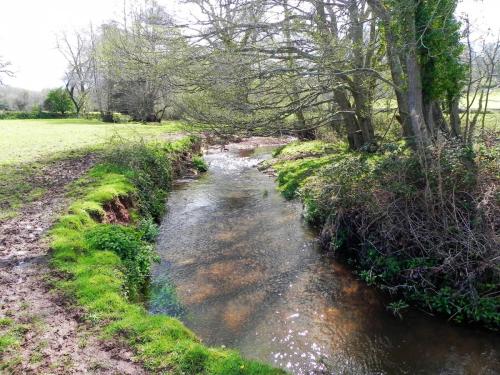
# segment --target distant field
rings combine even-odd
[[[500,89],[496,89],[492,91],[491,91],[489,95],[488,104],[488,110],[495,111],[500,111]],[[467,98],[463,97],[460,104],[461,108],[466,108],[466,99]],[[472,107],[472,109],[477,109],[479,104],[479,98],[477,97]],[[486,99],[485,96],[484,99]],[[472,96],[471,99],[472,101]],[[483,105],[484,107],[484,102]]]
[[[183,128],[180,122],[170,122],[159,125],[129,124],[112,124],[80,119],[52,119],[50,120],[0,120],[0,164],[8,164],[33,161],[59,152],[75,150],[91,146],[96,146],[108,142],[113,136],[118,135],[126,138],[143,137],[147,138],[159,136],[166,133],[181,132]]]
[[[500,112],[500,89],[495,89],[490,92],[488,103],[488,110],[495,112]],[[388,108],[397,108],[397,101],[394,99],[380,99],[375,102],[374,107],[378,110],[382,110]],[[466,98],[462,97],[460,103],[460,107],[463,111],[467,107],[466,102]],[[477,96],[474,103],[472,106],[473,110],[478,108],[479,101]]]

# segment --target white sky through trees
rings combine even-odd
[[[56,48],[56,34],[64,30],[69,31],[86,27],[91,23],[96,26],[107,20],[120,18],[123,12],[123,6],[124,0],[0,0],[0,55],[11,62],[15,77],[5,79],[5,83],[12,86],[33,90],[62,86],[62,79],[66,66],[66,62]],[[459,10],[460,14],[466,12],[470,14],[474,27],[484,34],[490,29],[492,34],[496,35],[500,30],[500,0],[462,0]],[[188,9],[177,4],[176,0],[159,0],[169,11],[182,18],[187,18]]]

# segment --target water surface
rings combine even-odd
[[[402,321],[387,311],[381,294],[357,280],[349,269],[323,254],[315,240],[315,233],[302,222],[300,203],[285,201],[275,190],[275,184],[272,178],[256,170],[255,166],[266,154],[232,150],[224,152],[214,151],[205,156],[210,165],[210,171],[199,179],[180,182],[169,197],[167,214],[162,224],[157,247],[162,259],[155,271],[154,280],[164,280],[167,275],[175,286],[184,309],[179,318],[206,343],[236,348],[246,357],[260,360],[286,369],[293,374],[497,374],[500,368],[498,335],[477,329],[458,327],[420,312],[408,312]],[[155,305],[153,312],[163,309]]]

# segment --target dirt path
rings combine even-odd
[[[48,188],[48,193],[39,200],[27,205],[17,217],[0,223],[0,318],[10,318],[26,328],[19,348],[4,358],[0,355],[0,364],[8,362],[13,363],[8,370],[4,370],[6,374],[143,374],[144,370],[131,360],[131,352],[105,343],[97,339],[97,333],[79,319],[79,313],[66,306],[50,291],[45,279],[50,273],[47,263],[48,245],[43,237],[57,216],[69,203],[65,195],[65,186],[82,175],[96,160],[95,156],[89,155],[77,160],[69,160],[57,162],[46,170],[39,183]]]

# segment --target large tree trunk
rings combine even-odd
[[[369,91],[371,87],[366,81],[365,75],[355,74],[351,84],[352,88],[351,92],[353,97],[356,116],[359,128],[361,130],[363,146],[369,146],[375,143],[375,135],[373,125],[371,104],[369,100],[370,95]],[[350,0],[348,8],[350,21],[350,27],[349,31],[352,44],[353,54],[353,62],[354,68],[367,68],[366,64],[371,62],[365,61],[364,48],[364,39],[363,28],[364,24],[360,18],[360,13],[357,0]]]
[[[358,150],[362,148],[365,144],[363,134],[353,110],[345,92],[339,88],[334,91],[334,98],[336,102],[340,107],[343,111],[342,116],[344,120],[345,126],[347,132],[347,136],[350,149],[354,150]]]
[[[381,20],[383,24],[384,35],[386,40],[386,50],[391,73],[392,80],[396,88],[395,91],[399,113],[398,120],[402,126],[403,135],[407,140],[413,137],[410,118],[410,113],[408,105],[408,99],[404,87],[406,86],[404,69],[400,52],[397,47],[397,39],[392,30],[391,17],[383,4],[378,0],[367,0],[374,12]]]
[[[427,129],[434,124],[426,124],[424,113],[422,84],[421,71],[421,67],[418,61],[416,24],[415,23],[416,15],[415,15],[417,3],[416,2],[405,9],[405,17],[407,32],[404,39],[406,42],[406,67],[407,85],[408,107],[410,115],[410,122],[413,135],[412,142],[414,147],[421,150],[429,144],[431,132]]]

